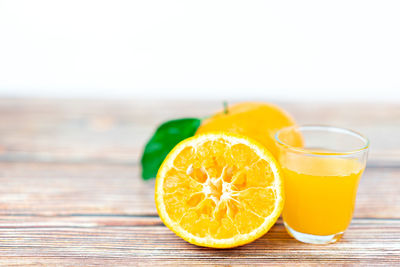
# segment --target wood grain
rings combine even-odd
[[[129,218],[123,220],[111,216],[106,218],[88,217],[87,220],[92,220],[93,225],[83,224],[77,220],[73,223],[61,222],[56,218],[52,218],[53,224],[46,217],[42,223],[36,221],[30,226],[0,227],[0,233],[2,237],[0,243],[2,256],[7,256],[14,260],[19,257],[34,261],[39,254],[42,263],[61,262],[65,264],[90,265],[102,265],[114,259],[120,264],[132,264],[136,263],[147,264],[242,264],[291,264],[346,264],[350,263],[391,265],[400,264],[399,258],[400,248],[400,220],[385,220],[355,219],[341,241],[335,244],[327,245],[307,245],[300,243],[289,237],[280,220],[266,235],[252,243],[235,249],[221,250],[197,247],[186,242],[161,225],[137,225],[135,219]],[[118,221],[123,222],[121,226]],[[127,225],[128,220],[131,224]]]
[[[138,161],[144,144],[159,123],[168,119],[193,116],[198,117],[208,116],[221,108],[221,102],[179,101],[164,101],[160,100],[146,101],[64,100],[44,100],[0,99],[0,140],[1,160],[6,161],[78,162],[86,161],[123,163],[132,164]],[[396,135],[400,130],[400,105],[390,104],[358,104],[350,103],[346,104],[306,103],[299,104],[291,103],[278,103],[292,114],[300,124],[328,124],[350,128],[359,131],[371,139],[370,164],[391,165],[398,165],[400,161],[400,140]]]
[[[0,183],[7,186],[0,187],[0,214],[7,215],[17,215],[22,214],[45,215],[94,214],[146,215],[157,215],[154,203],[154,180],[144,181],[139,177],[139,169],[137,165],[127,166],[126,165],[85,163],[77,164],[53,163],[40,163],[0,162]],[[400,168],[368,168],[361,179],[354,217],[362,218],[370,217],[377,218],[400,218]]]
[[[141,100],[108,101],[29,99],[0,99],[0,211],[0,265],[91,266],[139,265],[146,266],[171,265],[275,265],[372,265],[393,266],[400,265],[400,167],[400,104],[349,104],[281,103],[283,107],[295,116],[299,123],[331,124],[355,129],[369,136],[372,144],[368,167],[360,183],[353,222],[341,241],[335,244],[319,246],[303,244],[292,239],[285,231],[281,220],[263,237],[243,247],[226,250],[217,250],[192,246],[176,236],[162,224],[156,213],[153,197],[154,181],[141,181],[138,162],[143,145],[157,124],[166,119],[191,116],[203,117],[220,108],[220,102]]]

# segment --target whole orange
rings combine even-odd
[[[229,106],[226,110],[219,112],[210,118],[204,120],[198,129],[196,134],[218,131],[223,131],[241,134],[254,139],[263,145],[277,158],[278,149],[274,140],[274,136],[277,130],[289,126],[295,125],[295,121],[289,114],[279,107],[270,103],[252,102],[244,102]],[[299,136],[294,138],[299,140],[297,142],[301,146],[301,137]]]

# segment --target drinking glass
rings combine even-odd
[[[359,181],[365,168],[369,145],[368,139],[355,131],[331,126],[309,126],[294,126],[285,128],[278,131],[275,136],[275,140],[279,149],[278,159],[281,165],[284,176],[284,183],[286,199],[282,215],[285,227],[289,234],[301,242],[317,244],[333,243],[339,240],[351,222]],[[303,138],[300,143],[298,135]]]

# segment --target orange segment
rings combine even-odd
[[[156,182],[156,204],[159,215],[165,224],[178,235],[190,243],[202,246],[223,248],[239,246],[250,242],[266,233],[275,222],[280,214],[283,206],[282,180],[279,168],[274,158],[262,145],[251,139],[233,134],[221,133],[212,133],[195,136],[185,140],[176,146],[166,158],[159,171]]]

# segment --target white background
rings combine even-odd
[[[152,0],[130,1],[4,1],[0,1],[0,96],[11,97],[82,97],[99,98],[140,97],[214,99],[251,99],[266,98],[280,100],[400,101],[400,1],[395,0],[279,1],[224,1],[212,0],[190,1]]]

